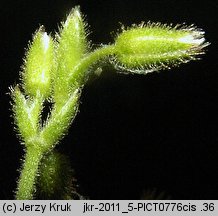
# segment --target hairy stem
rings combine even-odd
[[[79,85],[80,86],[84,84],[88,78],[89,68],[94,65],[100,60],[110,55],[116,54],[115,53],[114,45],[106,45],[101,48],[97,49],[94,51],[90,53],[79,62],[74,68],[69,75],[70,77],[71,83],[75,85]]]
[[[24,162],[21,174],[19,179],[18,184],[16,195],[16,199],[21,200],[29,200],[33,199],[33,194],[35,189],[35,185],[36,177],[38,172],[38,168],[40,161],[42,157],[42,151],[39,150],[31,146],[26,151],[25,159]]]

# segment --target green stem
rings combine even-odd
[[[42,157],[42,151],[39,150],[31,146],[26,151],[25,159],[19,181],[18,180],[18,185],[16,195],[16,199],[21,200],[29,200],[33,199],[33,195],[35,188],[35,182],[38,170],[38,168],[40,161]]]
[[[71,72],[69,75],[70,77],[70,83],[71,83],[77,86],[81,87],[81,83],[83,85],[88,77],[87,74],[88,76],[90,66],[94,65],[95,64],[100,60],[110,55],[113,55],[115,52],[115,46],[113,45],[107,45],[103,47],[98,49],[97,49],[89,54],[80,61]]]

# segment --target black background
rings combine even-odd
[[[81,100],[80,111],[77,116],[67,135],[59,146],[59,150],[70,156],[80,187],[80,192],[91,199],[139,199],[143,191],[157,189],[157,193],[163,191],[173,199],[218,199],[218,193],[218,104],[218,60],[217,56],[218,26],[217,18],[218,10],[218,2],[214,0],[209,1],[183,0],[178,1],[172,0],[121,0],[99,1],[83,0],[79,1],[67,0],[51,1],[47,0],[35,1],[24,1],[18,0],[1,3],[1,41],[0,100],[0,199],[13,199],[13,192],[16,187],[16,182],[23,152],[13,129],[10,107],[10,96],[6,94],[9,86],[19,82],[19,71],[27,44],[33,33],[41,24],[45,25],[47,31],[54,33],[58,28],[58,23],[63,20],[72,7],[79,4],[89,24],[91,33],[89,38],[94,44],[107,43],[113,42],[113,32],[120,28],[119,22],[127,26],[144,21],[149,21],[175,24],[179,23],[194,24],[206,31],[206,39],[211,43],[206,54],[202,56],[202,60],[188,63],[172,70],[149,74],[145,76],[117,74],[113,69],[105,69],[101,77],[89,83],[84,89]]]

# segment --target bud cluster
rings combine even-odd
[[[160,24],[135,25],[121,32],[115,39],[114,44],[100,46],[96,49],[92,51],[89,50],[89,43],[87,37],[86,25],[80,12],[79,7],[75,7],[61,26],[59,33],[57,33],[55,39],[45,32],[44,27],[40,27],[38,31],[34,34],[33,40],[30,44],[25,57],[24,62],[23,69],[21,73],[22,89],[18,84],[12,91],[14,118],[21,138],[26,148],[25,160],[18,185],[16,196],[17,199],[32,199],[35,188],[35,182],[40,170],[42,175],[38,182],[42,194],[47,193],[50,197],[59,193],[68,198],[68,189],[63,194],[58,185],[64,186],[68,181],[59,182],[59,177],[64,169],[54,165],[62,164],[63,158],[53,152],[55,146],[67,132],[67,130],[77,113],[78,109],[81,90],[89,78],[91,74],[98,74],[105,62],[105,59],[109,59],[120,69],[134,73],[145,74],[149,72],[172,67],[177,65],[197,58],[198,55],[204,53],[204,49],[209,43],[205,42],[204,36],[204,32],[192,26],[188,27],[180,26],[173,27]],[[43,112],[43,107],[46,102],[50,105],[50,110],[45,121],[41,116]],[[47,160],[43,156],[48,156]],[[43,165],[39,166],[42,161]],[[50,171],[54,168],[53,172]]]

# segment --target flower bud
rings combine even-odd
[[[203,48],[210,43],[205,43],[204,32],[195,28],[194,26],[178,28],[178,26],[174,27],[169,27],[165,25],[157,24],[149,24],[135,27],[125,30],[117,37],[115,42],[116,58],[119,67],[134,73],[145,73],[155,71],[177,65],[180,63],[195,59],[195,55],[196,56],[203,53]]]
[[[68,16],[66,20],[63,24],[57,37],[58,42],[57,55],[57,61],[58,63],[56,76],[54,82],[54,98],[55,102],[61,102],[71,93],[70,87],[72,83],[69,83],[70,78],[69,75],[70,73],[87,51],[88,45],[86,38],[87,33],[86,32],[86,24],[85,24],[81,13],[79,7],[75,7]]]
[[[24,88],[26,93],[32,96],[37,96],[35,95],[40,94],[43,98],[47,98],[50,96],[51,90],[51,80],[52,72],[54,65],[54,43],[50,36],[45,32],[43,31],[42,26],[36,33],[34,36],[32,44],[30,46],[26,56],[23,74],[22,73],[23,77]]]

